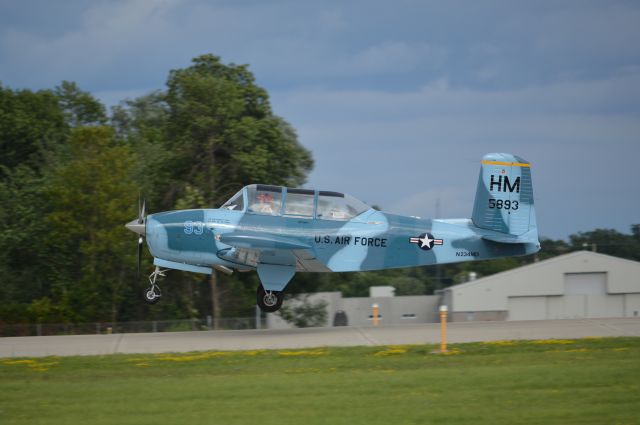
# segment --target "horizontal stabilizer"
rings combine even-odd
[[[538,238],[537,231],[533,230],[526,233],[522,235],[511,235],[502,233],[494,232],[490,234],[482,234],[481,237],[486,240],[489,240],[495,242],[512,244],[527,243],[538,243]]]

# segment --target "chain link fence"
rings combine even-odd
[[[211,317],[204,319],[170,320],[143,321],[110,323],[104,322],[84,323],[48,324],[6,324],[0,323],[0,337],[29,336],[66,335],[104,334],[119,333],[139,333],[162,332],[203,331],[214,330],[215,326]],[[256,317],[242,317],[238,318],[222,318],[218,320],[217,330],[231,330],[256,329],[260,327],[260,322],[256,327]]]

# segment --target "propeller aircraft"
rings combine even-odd
[[[146,215],[144,202],[139,209],[139,217],[125,226],[139,235],[138,265],[145,238],[156,268],[149,277],[149,286],[144,292],[144,299],[149,303],[157,303],[162,296],[157,281],[169,269],[208,274],[214,269],[227,273],[257,271],[261,283],[257,289],[257,305],[265,312],[276,312],[283,303],[285,288],[296,272],[336,272],[363,271],[421,266],[466,261],[475,261],[531,254],[540,250],[534,205],[530,162],[512,154],[496,153],[485,155],[482,160],[471,219],[426,219],[391,214],[376,210],[349,195],[338,192],[254,184],[244,187],[218,209],[197,209],[162,212]]]

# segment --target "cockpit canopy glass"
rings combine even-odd
[[[284,214],[287,215],[307,217],[313,217],[314,209],[314,197],[315,193],[313,190],[301,189],[287,189],[285,204]]]
[[[244,209],[243,190],[241,190],[238,192],[224,204],[221,208],[232,210],[241,211]]]
[[[281,210],[282,202],[282,187],[263,185],[251,185],[247,187],[248,203],[248,211],[251,212],[269,215],[279,215]]]
[[[279,215],[315,218],[327,220],[349,220],[370,209],[368,205],[349,195],[337,192],[323,191],[316,191],[307,189],[284,188],[279,186],[259,185],[250,185],[246,188],[247,211],[252,213],[270,215]],[[243,195],[243,191],[239,191],[221,207],[236,211],[243,211],[245,207]]]
[[[370,207],[352,196],[336,192],[318,191],[317,218],[335,220],[348,220],[370,209]]]

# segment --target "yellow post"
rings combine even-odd
[[[443,353],[447,351],[446,333],[447,319],[448,309],[446,305],[441,305],[439,311],[440,311],[441,333],[441,337],[440,352]]]
[[[372,307],[373,325],[376,326],[378,325],[379,321],[379,305],[377,304],[373,304]]]

